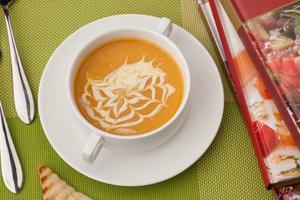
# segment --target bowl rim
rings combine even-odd
[[[71,63],[69,71],[67,77],[67,89],[68,103],[71,108],[73,112],[82,124],[89,128],[91,132],[97,133],[106,138],[116,139],[123,140],[136,140],[144,138],[149,137],[163,131],[173,123],[176,121],[176,120],[187,107],[188,101],[189,103],[191,84],[190,71],[186,60],[183,54],[179,48],[169,38],[162,34],[158,32],[151,30],[143,28],[133,27],[124,27],[107,31],[86,42],[81,48]],[[155,36],[155,37],[159,37],[171,46],[172,49],[175,50],[176,54],[179,55],[179,59],[182,63],[182,65],[178,64],[182,70],[184,81],[184,93],[179,107],[174,115],[161,126],[157,128],[147,132],[141,134],[135,135],[116,135],[100,129],[91,124],[80,112],[75,101],[73,92],[74,74],[76,73],[79,63],[82,62],[85,57],[94,50],[98,48],[102,45],[109,41],[109,40],[93,48],[90,48],[91,45],[100,40],[107,35],[122,31],[125,32],[130,31],[143,32],[147,34],[151,34]],[[150,40],[139,38],[137,38],[148,41],[157,45],[168,52],[167,50],[160,45]],[[115,40],[125,38],[127,37],[119,37]],[[89,51],[83,56],[82,56],[84,51]],[[174,57],[173,55],[170,56]]]

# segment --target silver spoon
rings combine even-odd
[[[16,111],[19,117],[24,123],[29,124],[33,120],[35,113],[34,103],[33,98],[28,82],[26,78],[20,58],[18,52],[16,45],[12,28],[9,15],[9,4],[14,0],[0,0],[0,4],[1,4],[3,8],[8,35],[9,44],[11,56],[12,67],[13,83],[14,99]]]
[[[2,105],[0,100],[0,146],[1,164],[2,174],[3,180],[6,186],[11,192],[16,193],[20,192],[23,182],[23,173],[21,165],[14,145],[10,134],[6,120],[4,115]]]

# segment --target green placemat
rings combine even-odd
[[[271,192],[265,190],[250,141],[224,72],[220,69],[224,83],[226,99],[224,118],[219,132],[213,144],[201,159],[186,171],[172,179],[155,185],[133,188],[112,186],[94,181],[76,172],[63,161],[54,151],[46,139],[38,117],[35,119],[34,123],[28,126],[22,124],[16,116],[13,104],[10,60],[4,23],[3,17],[0,21],[0,37],[3,50],[3,56],[0,60],[0,94],[14,141],[24,169],[24,186],[21,192],[17,195],[10,193],[0,180],[0,200],[7,200],[13,199],[32,200],[41,199],[41,191],[38,180],[37,169],[38,165],[43,163],[50,167],[59,175],[78,190],[97,200],[157,200],[184,200],[247,199],[256,200],[273,199]],[[84,0],[80,1],[68,0],[16,0],[11,7],[11,15],[17,43],[27,76],[31,85],[36,103],[40,78],[45,65],[55,48],[69,35],[83,25],[103,17],[111,15],[129,13],[139,13],[143,14],[168,17],[174,22],[182,26],[194,34],[208,49],[221,69],[221,64],[211,40],[197,10],[196,0]]]

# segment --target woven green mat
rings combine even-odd
[[[256,200],[273,199],[271,192],[265,190],[250,141],[238,109],[223,71],[221,70],[224,83],[226,97],[224,118],[219,132],[213,144],[201,159],[186,171],[172,179],[155,185],[133,188],[112,186],[94,181],[76,172],[63,161],[54,151],[46,139],[38,117],[35,119],[34,123],[28,126],[22,124],[16,116],[13,104],[10,59],[3,17],[0,21],[0,37],[3,50],[3,55],[0,61],[0,95],[16,147],[24,169],[24,186],[21,192],[17,195],[10,193],[0,180],[0,200],[20,199],[25,200],[36,200],[41,199],[41,192],[38,180],[37,168],[40,163],[45,164],[78,190],[97,200],[148,200],[196,200],[203,199],[207,200],[224,199],[231,200],[235,199]],[[31,85],[36,103],[40,78],[45,65],[55,48],[69,35],[83,25],[103,17],[111,15],[129,13],[138,13],[159,16],[165,16],[190,31],[208,48],[220,68],[221,64],[207,32],[197,10],[196,0],[86,0],[82,1],[66,0],[16,0],[11,7],[11,15],[17,43],[27,76]]]

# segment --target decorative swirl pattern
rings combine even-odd
[[[125,134],[135,133],[135,131],[129,128],[142,123],[146,119],[155,116],[162,108],[167,106],[166,102],[168,99],[176,90],[171,84],[167,82],[166,73],[161,68],[153,66],[153,61],[147,62],[143,58],[138,62],[127,65],[127,61],[121,66],[105,77],[104,80],[92,80],[88,79],[84,92],[81,97],[82,104],[90,117],[99,123],[101,127],[108,131],[114,130],[116,132],[121,132]]]

